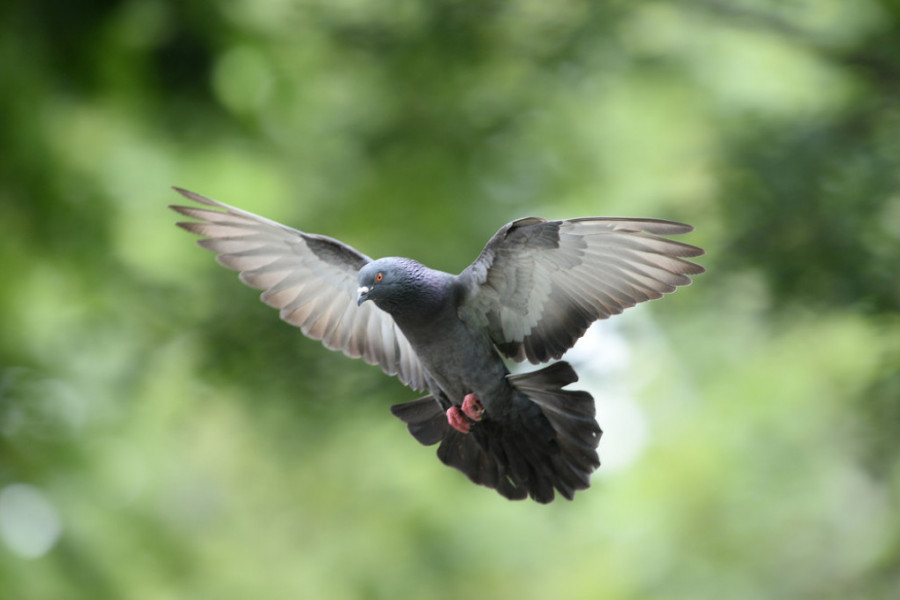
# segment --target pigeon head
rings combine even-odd
[[[406,258],[391,257],[377,260],[367,264],[359,271],[357,305],[369,300],[373,301],[378,308],[407,323],[426,320],[446,303],[451,297],[452,276],[428,268],[414,260]]]
[[[366,264],[359,272],[358,279],[359,285],[357,303],[359,305],[368,300],[372,301],[380,308],[388,312],[412,296],[421,283],[421,272],[422,266],[410,259],[396,258],[383,258]]]

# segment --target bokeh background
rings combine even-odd
[[[898,598],[900,593],[900,6],[895,0],[459,1],[443,0],[33,0],[0,6],[0,578],[0,597],[9,599],[482,598],[661,599]],[[406,255],[454,273],[467,266],[498,226],[521,215],[670,217],[697,226],[684,240],[707,248],[707,273],[672,296],[627,312],[591,331],[570,356],[598,401],[604,462],[588,491],[548,506],[509,502],[442,465],[388,413],[388,405],[416,397],[378,369],[325,350],[290,327],[173,223],[176,184],[303,229],[338,237],[372,256]]]

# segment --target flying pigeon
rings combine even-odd
[[[197,220],[177,223],[181,228],[204,237],[197,244],[216,253],[219,263],[238,272],[243,283],[263,291],[261,300],[280,311],[280,318],[332,349],[376,365],[414,390],[428,392],[425,397],[390,407],[393,414],[406,423],[410,434],[423,445],[440,444],[436,453],[442,462],[461,471],[474,483],[492,488],[507,498],[551,502],[556,491],[570,501],[576,491],[588,488],[591,474],[600,464],[596,449],[602,432],[595,418],[595,405],[589,392],[562,389],[579,378],[567,362],[556,362],[531,373],[510,374],[502,357],[537,364],[560,358],[582,336],[590,324],[691,283],[689,276],[704,273],[704,268],[684,258],[704,255],[703,249],[663,237],[691,232],[690,225],[657,219],[591,217],[560,220],[526,217],[505,224],[488,242],[476,260],[458,275],[433,270],[410,258],[391,257],[374,260],[336,239],[300,231],[180,188],[174,189],[185,197],[207,207],[170,206],[180,214]]]

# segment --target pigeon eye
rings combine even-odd
[[[380,272],[376,274],[375,278],[375,282],[381,282],[383,279],[384,278],[383,273]]]

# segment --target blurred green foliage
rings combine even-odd
[[[590,598],[897,598],[900,590],[900,4],[891,0],[687,0],[664,2],[377,0],[85,1],[34,0],[0,6],[0,256],[5,284],[0,291],[0,598]],[[672,297],[620,319],[631,357],[619,383],[633,392],[648,430],[637,460],[614,470],[600,467],[591,490],[567,504],[510,503],[439,464],[386,410],[413,394],[375,369],[306,341],[173,226],[174,183],[294,226],[340,238],[372,256],[407,255],[448,271],[462,270],[500,224],[527,214],[560,217],[602,214],[675,218],[698,226],[688,241],[706,247],[708,273]]]

